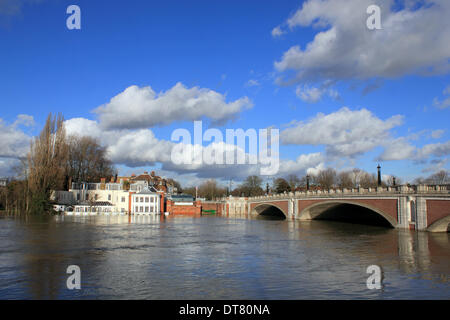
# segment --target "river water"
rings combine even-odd
[[[113,216],[79,217],[57,216],[46,218],[0,218],[0,299],[450,299],[450,235],[399,230],[329,221],[313,221],[307,222],[213,217],[142,217]],[[365,272],[369,265],[378,265],[383,272],[382,289],[369,290],[365,283],[370,274]],[[69,290],[65,284],[69,276],[66,272],[69,265],[78,265],[81,271],[81,290]]]

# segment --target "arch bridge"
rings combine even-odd
[[[315,191],[299,192],[248,198],[226,198],[222,203],[222,212],[228,216],[237,216],[242,215],[254,217],[265,216],[281,219],[311,220],[320,219],[345,221],[353,223],[374,224],[395,228],[419,230],[426,230],[434,232],[447,232],[450,224],[450,185],[432,186],[423,186],[403,186],[384,188],[378,188],[336,189],[324,191]]]

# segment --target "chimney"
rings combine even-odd
[[[155,175],[155,171],[152,171],[151,174],[152,177],[156,176]]]

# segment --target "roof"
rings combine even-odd
[[[82,202],[77,205],[84,206],[113,206],[113,204],[107,201],[97,201],[92,203],[86,202]]]
[[[139,192],[135,193],[139,195],[144,194],[156,194],[157,192],[157,191],[154,187],[150,186],[151,187],[146,187]]]
[[[178,195],[172,195],[171,198],[174,201],[182,202],[183,201],[191,202],[195,199],[194,198],[192,195],[186,194],[180,194]]]

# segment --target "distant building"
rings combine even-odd
[[[193,195],[180,194],[182,195],[172,195],[167,199],[166,204],[166,211],[174,215],[201,215],[201,201],[195,201]]]
[[[141,175],[119,176],[112,177],[108,182],[106,178],[101,178],[99,182],[92,183],[80,182],[69,182],[70,187],[68,191],[53,191],[52,198],[55,209],[59,211],[73,209],[74,213],[83,213],[96,214],[93,212],[106,212],[126,214],[158,214],[166,212],[166,201],[167,197],[171,197],[176,190],[173,185],[163,178],[156,175],[153,170],[151,173],[145,172]],[[186,199],[192,204],[194,199]]]
[[[148,187],[136,193],[130,193],[131,203],[131,213],[134,214],[161,214],[161,202],[162,194],[157,191],[154,187]]]

